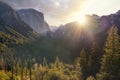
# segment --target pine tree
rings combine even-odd
[[[100,67],[100,63],[99,63],[101,58],[100,49],[99,45],[98,45],[97,41],[93,41],[95,42],[92,44],[89,56],[88,61],[88,69],[89,73],[88,71],[89,75],[91,75],[95,76],[97,72],[98,72]]]
[[[44,56],[43,63],[43,67],[47,67],[48,66],[46,58]]]
[[[63,65],[62,64],[62,63],[58,57],[57,56],[54,64],[54,67],[61,69]]]
[[[87,75],[87,57],[86,53],[84,49],[82,49],[80,53],[80,64],[81,70],[83,74],[84,77],[82,78],[85,79]]]
[[[120,54],[120,44],[119,39],[118,28],[114,26],[112,26],[108,32],[108,37],[105,45],[105,49],[103,50],[105,50],[105,54],[111,55],[109,54]]]
[[[105,54],[103,56],[101,63],[100,73],[98,74],[97,75],[97,79],[100,80],[119,80],[120,78],[120,64],[119,66],[120,62],[120,44],[119,40],[120,40],[119,38],[118,31],[117,27],[113,26],[112,26],[108,32],[108,36],[107,40],[105,44],[105,48],[104,51],[105,49]]]
[[[86,80],[96,80],[93,76],[89,76]]]
[[[21,70],[20,69],[21,80],[23,80],[24,73],[23,68],[24,70],[24,58],[25,60],[24,55],[22,55],[22,59],[19,59],[19,62]]]
[[[82,78],[82,74],[80,64],[80,57],[78,57],[75,62],[75,67],[74,71],[75,71],[77,77],[81,80],[84,80]]]
[[[31,55],[29,55],[28,58],[27,62],[28,64],[29,74],[30,80],[32,80],[32,69],[33,63],[34,65],[36,61],[35,58],[31,57]]]
[[[93,59],[91,55],[89,55],[87,67],[88,67],[88,75],[94,75],[92,74],[96,72],[93,71],[93,68],[95,68],[93,63]]]

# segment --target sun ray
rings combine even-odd
[[[83,25],[86,23],[86,19],[85,16],[81,16],[77,21],[79,23]]]

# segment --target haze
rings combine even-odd
[[[120,4],[120,0],[28,0],[30,1],[26,0],[1,0],[5,2],[6,2],[14,8],[16,9],[29,8],[33,8],[40,11],[40,12],[44,13],[45,19],[49,24],[50,25],[59,26],[57,25],[63,24],[74,21],[78,20],[81,16],[83,16],[87,14],[96,14],[101,16],[102,15],[106,15],[112,13],[114,13],[119,10],[120,7],[119,2]]]

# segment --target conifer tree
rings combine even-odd
[[[93,76],[89,76],[86,80],[96,80]]]
[[[87,72],[91,75],[95,76],[97,72],[98,72],[100,67],[100,63],[99,63],[101,58],[101,54],[99,54],[103,51],[100,51],[100,48],[97,42],[98,41],[94,41],[91,47],[91,48],[88,60],[88,71],[90,72]]]
[[[83,74],[84,77],[82,78],[85,79],[86,78],[87,72],[87,57],[86,53],[84,49],[82,49],[80,53],[80,64],[81,70]]]
[[[118,31],[117,27],[113,26],[112,26],[108,32],[108,36],[107,40],[105,44],[105,50],[104,48],[105,52],[102,59],[101,64],[100,72],[101,73],[97,74],[97,80],[119,80],[120,78],[120,64],[119,66],[120,62],[120,42],[118,41],[120,41],[118,33]]]
[[[43,63],[43,67],[47,67],[48,66],[46,58],[44,56]]]
[[[75,71],[77,77],[81,80],[84,80],[82,78],[82,74],[80,64],[80,57],[78,57],[75,62],[75,67],[74,71]]]
[[[120,54],[120,41],[119,43],[120,38],[119,40],[118,28],[114,26],[112,26],[108,32],[108,37],[105,44],[105,50],[104,48],[106,56],[108,54],[109,55],[116,54]]]
[[[62,63],[58,57],[57,56],[54,64],[54,68],[55,67],[59,69],[62,69],[63,68],[63,64]]]

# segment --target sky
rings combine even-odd
[[[63,24],[69,23],[70,22],[79,20],[79,19],[85,15],[90,14],[88,15],[96,14],[100,16],[105,15],[106,15],[117,12],[119,9],[120,11],[120,0],[1,0],[7,3],[11,6],[16,9],[31,8],[33,8],[43,13],[44,13],[45,20],[46,20],[49,25],[56,26]]]

